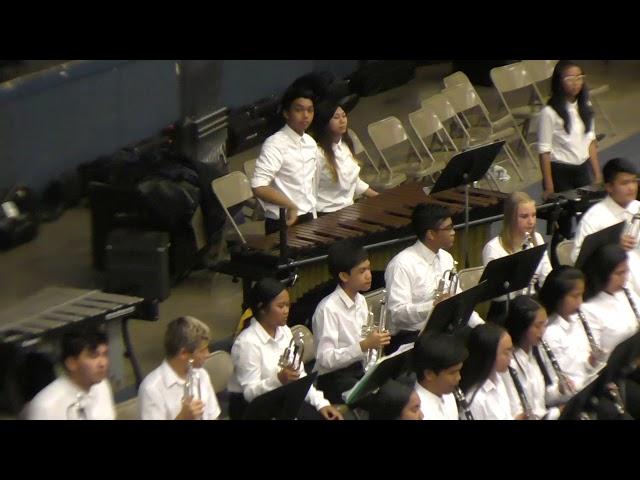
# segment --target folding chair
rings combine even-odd
[[[357,156],[364,154],[368,161],[375,171],[376,175],[375,179],[368,183],[377,191],[381,191],[395,187],[406,181],[407,175],[394,171],[383,156],[382,161],[388,172],[386,180],[384,175],[373,161],[370,155],[360,140],[358,136],[352,129],[348,129],[348,134],[352,140],[354,147],[354,155]]]
[[[462,290],[467,290],[477,285],[482,275],[485,266],[477,266],[479,267],[474,267],[463,269],[458,272],[458,278],[459,284]]]
[[[226,390],[227,389],[227,385],[233,373],[233,365],[230,354],[225,351],[214,351],[209,356],[202,367],[207,371],[210,378],[214,392],[218,394]]]
[[[256,199],[252,199],[247,201],[247,205],[252,211],[250,219],[254,221],[264,220],[264,211],[260,203]],[[243,169],[247,177],[250,181],[254,174],[256,165],[257,159],[251,159],[244,162]]]
[[[564,265],[573,266],[574,263],[571,257],[571,254],[574,248],[575,242],[572,240],[565,240],[557,244],[556,249],[556,254],[560,265]]]
[[[418,159],[417,165],[408,164],[404,173],[408,176],[418,178],[422,178],[428,176],[434,181],[433,173],[439,170],[435,164],[432,157],[430,166],[425,162],[412,140],[407,134],[405,129],[398,118],[391,116],[368,125],[368,132],[381,158],[388,163],[391,164],[386,157],[384,151],[391,148],[408,142],[410,146],[409,154],[409,158],[413,155]]]

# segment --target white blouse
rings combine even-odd
[[[342,140],[332,145],[336,163],[338,179],[335,181],[326,156],[322,148],[318,147],[318,168],[317,177],[318,181],[317,192],[317,203],[316,207],[318,212],[333,212],[353,204],[354,196],[360,196],[369,188],[368,184],[359,178],[360,167],[354,158],[348,146]]]
[[[487,379],[484,384],[480,387],[475,395],[473,390],[466,395],[471,412],[475,420],[513,420],[514,416],[511,412],[510,400],[505,382],[500,374],[497,374],[492,378]]]

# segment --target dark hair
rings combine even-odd
[[[103,326],[96,324],[86,324],[88,325],[75,326],[63,334],[61,341],[61,361],[63,365],[66,359],[70,357],[78,357],[86,348],[91,352],[96,350],[99,345],[108,344],[108,338]]]
[[[598,248],[587,260],[583,268],[586,280],[585,297],[585,301],[595,296],[605,289],[609,281],[611,275],[618,265],[628,259],[627,254],[623,248],[617,244],[610,244]]]
[[[343,272],[350,274],[352,269],[369,258],[367,251],[353,240],[347,240],[335,243],[330,248],[328,254],[328,267],[330,273],[340,284],[339,273]]]
[[[564,122],[564,128],[567,133],[570,133],[570,117],[566,105],[567,100],[565,92],[562,85],[562,77],[567,69],[571,67],[577,67],[583,69],[575,63],[567,60],[560,60],[555,67],[551,79],[551,96],[547,104],[552,107]],[[589,132],[592,127],[593,111],[590,106],[588,89],[585,82],[577,96],[578,112],[585,126],[585,133]]]
[[[426,335],[420,337],[415,343],[412,355],[412,362],[414,371],[418,381],[423,381],[425,370],[430,370],[437,375],[442,371],[452,367],[464,361],[468,356],[468,351],[462,342],[452,335],[440,334]]]
[[[560,305],[566,296],[575,288],[578,281],[585,281],[584,275],[579,269],[565,265],[554,268],[546,278],[544,283],[539,293],[539,300],[546,310],[548,315],[551,315],[558,312]]]
[[[302,86],[298,86],[294,84],[288,88],[284,93],[281,99],[281,112],[288,111],[295,100],[299,98],[305,98],[311,100],[315,105],[315,97],[314,92],[310,89]]]
[[[497,350],[501,337],[507,333],[505,329],[495,324],[490,323],[487,323],[476,326],[470,333],[467,347],[469,352],[469,356],[462,366],[460,386],[471,403],[477,391],[489,377],[494,367],[497,355]],[[473,395],[469,395],[474,388]]]
[[[424,240],[427,231],[430,230],[437,229],[444,220],[452,216],[448,208],[441,205],[434,204],[420,203],[414,209],[412,213],[411,224],[414,232],[420,241]]]
[[[248,303],[256,320],[260,320],[266,310],[268,310],[269,304],[286,288],[281,282],[276,279],[267,277],[262,279],[256,283],[250,292]],[[243,329],[248,327],[251,322],[246,321],[243,327]]]
[[[315,109],[313,122],[310,128],[315,139],[325,156],[334,181],[338,183],[338,172],[335,154],[333,149],[334,139],[329,127],[330,122],[339,107],[344,108],[339,102],[334,99],[326,99],[318,104]],[[354,148],[353,141],[349,135],[346,134],[342,136],[343,143],[347,145],[352,154],[354,154]]]
[[[380,389],[376,396],[376,401],[372,403],[370,410],[370,420],[396,420],[400,419],[403,410],[408,403],[413,390],[412,386],[393,380],[388,380]]]
[[[527,331],[534,322],[538,311],[543,307],[537,302],[531,298],[525,295],[520,295],[510,302],[509,312],[505,320],[504,326],[511,337],[514,344],[521,346],[524,337]]]
[[[615,181],[616,176],[620,173],[626,173],[635,175],[639,174],[635,164],[627,159],[621,158],[614,158],[607,161],[603,168],[603,179],[605,183],[611,183]]]

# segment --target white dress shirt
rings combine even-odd
[[[258,396],[282,386],[276,374],[282,369],[277,365],[282,354],[289,345],[292,335],[289,326],[276,327],[275,339],[271,337],[256,319],[252,318],[249,326],[239,334],[233,345],[231,354],[234,367],[234,371],[228,386],[229,392],[243,393],[245,399],[248,403]],[[324,397],[323,393],[319,391],[312,385],[305,399],[318,410],[331,404]],[[299,370],[300,378],[307,376],[302,362]]]
[[[578,391],[586,385],[594,371],[589,362],[591,350],[585,330],[577,314],[570,316],[568,321],[556,314],[549,316],[549,322],[543,338],[554,354],[561,369],[574,383]]]
[[[423,330],[433,309],[433,300],[438,283],[444,272],[454,267],[453,257],[446,251],[441,249],[435,253],[419,241],[397,254],[388,264],[385,273],[385,282],[388,295],[388,329],[392,336],[402,330],[415,331]],[[473,327],[484,322],[474,310],[468,324]],[[456,293],[461,292],[460,284]]]
[[[612,295],[603,291],[583,304],[581,309],[592,330],[595,341],[605,353],[607,359],[616,346],[636,333],[638,329],[638,321],[624,292],[621,290]],[[636,305],[640,309],[640,300],[633,291],[629,290],[631,296]]]
[[[567,133],[564,127],[564,122],[554,109],[550,106],[545,106],[540,113],[538,136],[538,153],[551,153],[551,160],[555,162],[574,165],[579,165],[585,162],[589,157],[589,146],[596,139],[594,123],[592,118],[592,129],[585,134],[585,126],[579,114],[577,102],[567,102],[567,109],[570,120],[570,133]]]
[[[368,323],[368,307],[365,298],[360,293],[356,294],[355,301],[350,298],[339,284],[335,290],[318,304],[312,319],[312,325],[316,350],[316,361],[314,369],[321,375],[346,367],[357,361],[364,361],[365,355],[360,346],[362,327]]]
[[[26,418],[30,420],[56,420],[79,419],[84,416],[89,420],[114,420],[116,416],[112,391],[109,381],[105,379],[99,383],[92,386],[88,392],[85,391],[73,382],[67,375],[63,374],[38,393],[30,402],[26,410]]]
[[[254,174],[251,180],[251,187],[271,186],[291,200],[298,207],[298,215],[302,215],[310,212],[316,215],[316,183],[315,178],[317,166],[317,146],[315,140],[306,133],[300,136],[286,124],[282,129],[271,136],[264,142],[261,152],[257,160]],[[279,219],[279,206],[261,201],[266,218]]]
[[[558,389],[557,377],[541,346],[540,351],[546,370],[553,382],[548,388],[545,384],[544,376],[533,354],[533,349],[527,352],[520,348],[515,348],[514,353],[510,366],[515,369],[529,404],[536,418],[554,420],[558,418],[560,413],[559,409],[554,407],[547,410],[546,405],[552,402],[556,403],[561,398]],[[511,407],[511,411],[514,416],[525,411],[510,374],[507,372],[503,377],[509,396]]]
[[[333,145],[333,150],[335,157],[338,180],[335,181],[327,159],[323,150],[318,146],[318,168],[317,177],[318,181],[317,192],[317,211],[322,212],[333,212],[353,204],[354,196],[361,196],[370,186],[359,178],[360,168],[347,145],[341,140]]]
[[[497,374],[493,377],[488,378],[475,394],[473,390],[465,396],[470,403],[469,407],[475,420],[513,420],[514,416],[511,411],[510,400],[505,382],[500,374]]]
[[[145,420],[174,420],[181,411],[184,392],[185,380],[179,377],[165,359],[161,365],[146,376],[139,388],[139,397],[140,419]],[[207,371],[201,368],[195,368],[194,373],[199,375],[201,398],[204,404],[203,420],[214,420],[220,415],[221,411]]]
[[[420,398],[421,404],[421,410],[424,416],[423,420],[459,420],[459,415],[458,408],[453,394],[448,394],[441,397],[434,394],[416,382],[414,389]]]
[[[487,265],[490,261],[511,255],[503,246],[498,235],[492,239],[484,246],[482,254],[483,261],[483,265]],[[551,272],[552,268],[547,251],[546,250],[534,274],[534,278],[537,278],[537,285],[542,286],[548,274]],[[535,232],[536,245],[541,245],[545,243],[541,233]],[[526,288],[519,292],[514,292],[510,295],[519,295],[528,293]],[[496,301],[506,301],[506,295],[504,295],[493,299]]]

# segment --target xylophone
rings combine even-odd
[[[90,290],[61,287],[48,287],[25,299],[19,303],[0,312],[0,343],[13,343],[24,349],[35,349],[47,351],[57,357],[58,337],[69,327],[80,322],[97,322],[105,324],[109,340],[110,362],[110,378],[114,391],[120,390],[124,385],[123,357],[128,357],[132,364],[137,383],[141,380],[139,369],[129,339],[126,322],[130,318],[153,320],[157,319],[157,305],[146,302],[144,298],[102,292],[98,290]]]
[[[411,233],[410,220],[413,207],[422,202],[439,204],[448,207],[452,213],[453,223],[460,227],[464,220],[464,187],[443,191],[428,196],[423,189],[424,185],[419,182],[409,182],[386,191],[375,197],[364,199],[339,211],[327,214],[304,224],[291,226],[287,231],[285,259],[280,256],[280,234],[276,233],[263,237],[249,240],[245,247],[231,252],[231,259],[217,270],[243,279],[245,298],[252,281],[283,270],[283,264],[295,264],[300,280],[290,291],[293,300],[330,277],[324,258],[330,245],[338,241],[349,238],[359,239],[369,250],[373,269],[384,270],[389,260],[397,253],[415,240]],[[470,221],[478,220],[502,213],[504,200],[508,194],[471,187],[469,197]],[[471,264],[481,264],[481,248],[487,240],[487,225],[482,225],[470,229]],[[456,247],[452,253],[459,261],[463,258],[460,242],[456,242]],[[402,242],[391,243],[390,240],[408,238]]]

